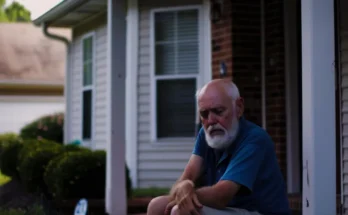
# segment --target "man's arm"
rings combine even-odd
[[[200,188],[196,190],[196,194],[200,203],[206,206],[218,209],[222,209],[226,207],[232,198],[236,195],[239,190],[241,186],[235,182],[226,180],[221,180],[223,181],[220,181],[216,184],[212,186],[208,186]]]
[[[254,183],[258,175],[259,170],[265,155],[267,144],[264,144],[267,140],[264,135],[253,135],[246,138],[247,144],[244,145],[230,162],[223,176],[221,177],[219,182],[214,185],[201,188],[196,190],[197,197],[201,204],[215,208],[225,208],[242,187],[248,191],[252,192]]]
[[[175,190],[177,186],[181,182],[186,180],[190,180],[191,182],[196,183],[198,178],[200,177],[204,169],[203,168],[203,164],[204,160],[203,158],[206,151],[206,143],[204,139],[204,130],[205,129],[201,128],[198,135],[197,136],[194,148],[191,156],[186,166],[182,175],[181,176],[172,187],[170,194],[172,195]]]
[[[173,193],[179,183],[185,180],[189,180],[193,182],[194,183],[196,183],[197,179],[201,176],[203,169],[203,158],[197,155],[193,154],[192,154],[181,176],[172,187],[170,194],[174,194]]]

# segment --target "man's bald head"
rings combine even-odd
[[[243,101],[240,97],[239,91],[236,85],[229,80],[223,79],[216,79],[211,81],[201,88],[196,94],[199,111],[205,134],[208,145],[213,148],[222,149],[227,147],[233,142],[237,135],[239,123],[238,122],[243,110]]]
[[[238,88],[232,81],[224,79],[214,79],[205,85],[200,89],[196,92],[196,96],[197,100],[198,101],[201,96],[208,94],[215,95],[213,94],[218,94],[222,96],[226,96],[231,98],[233,100],[237,100],[240,96],[239,90]]]

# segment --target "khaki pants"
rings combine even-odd
[[[261,215],[260,213],[256,212],[251,212],[244,209],[232,208],[227,208],[223,210],[220,210],[204,206],[203,207],[199,212],[200,212],[200,215]]]

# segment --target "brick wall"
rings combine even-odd
[[[286,131],[285,86],[285,67],[284,60],[285,56],[284,37],[283,0],[267,0],[265,3],[265,38],[266,60],[265,64],[266,74],[266,117],[267,121],[266,125],[268,133],[271,135],[275,143],[276,154],[283,174],[286,180]]]
[[[242,96],[245,100],[245,114],[246,118],[262,126],[261,73],[261,6],[259,0],[224,0],[224,7],[222,19],[216,23],[212,23],[212,56],[213,78],[218,78],[221,60],[225,62],[228,70],[227,74],[228,78],[232,78],[239,88]],[[265,45],[266,63],[265,67],[266,73],[266,108],[267,130],[273,138],[280,166],[283,174],[286,180],[286,137],[285,131],[286,127],[285,118],[286,114],[285,105],[285,82],[284,53],[283,11],[283,4],[282,0],[270,0],[265,2],[265,32],[266,36]]]
[[[220,63],[225,62],[227,69],[227,73],[228,77],[231,77],[232,71],[232,39],[231,37],[232,33],[231,14],[232,16],[231,5],[231,0],[224,0],[224,5],[223,14],[221,20],[215,23],[211,23],[212,37],[212,62],[213,78],[220,78]]]

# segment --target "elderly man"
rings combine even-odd
[[[203,126],[199,133],[190,159],[182,175],[173,186],[169,195],[155,198],[150,203],[148,207],[148,215],[162,215],[166,214],[179,215],[289,215],[290,213],[285,184],[278,165],[273,143],[269,135],[262,128],[243,118],[243,100],[236,85],[230,81],[222,79],[216,79],[205,85],[196,95],[201,119]],[[195,186],[201,178],[203,183],[201,187]]]

